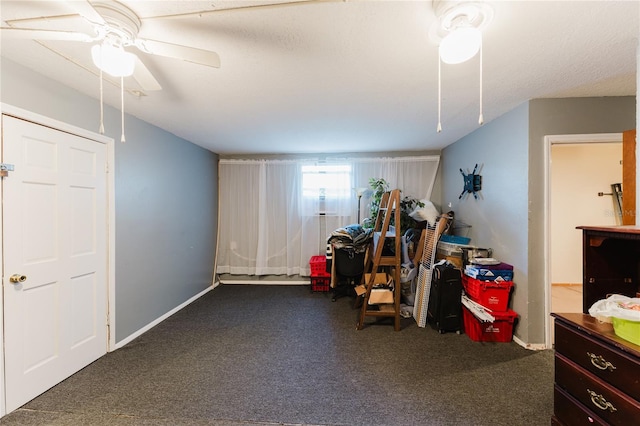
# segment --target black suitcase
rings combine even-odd
[[[433,266],[430,294],[428,303],[427,320],[431,325],[435,329],[442,333],[449,331],[454,331],[460,334],[462,330],[462,305],[461,301],[462,291],[462,286],[461,271],[448,262],[443,264],[437,264]]]

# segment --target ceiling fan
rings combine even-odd
[[[121,101],[120,106],[122,127],[121,142],[125,142],[124,125],[124,77],[132,76],[143,90],[128,90],[132,95],[143,96],[145,91],[162,90],[161,86],[139,57],[132,51],[178,59],[192,63],[216,68],[220,68],[220,59],[217,53],[209,50],[139,37],[143,19],[181,18],[198,17],[223,11],[256,9],[323,2],[343,1],[345,0],[257,0],[245,2],[230,1],[226,4],[215,4],[207,2],[206,10],[193,11],[193,7],[187,7],[192,11],[164,14],[141,19],[135,12],[125,5],[115,0],[75,0],[55,3],[63,3],[75,13],[62,13],[32,18],[22,18],[4,21],[10,26],[0,27],[0,35],[4,40],[13,39],[24,39],[33,40],[74,63],[88,69],[84,64],[70,58],[48,45],[46,41],[68,41],[90,43],[94,44],[91,50],[93,62],[100,71],[100,133],[104,134],[103,89],[103,72],[120,79]],[[63,25],[72,26],[72,30],[57,28]],[[68,18],[73,19],[73,23],[69,23]],[[51,24],[59,26],[51,29]]]
[[[31,39],[41,41],[51,40],[74,41],[95,44],[92,50],[93,59],[96,66],[115,77],[132,75],[144,91],[160,90],[161,86],[136,54],[129,52],[135,49],[139,52],[173,58],[193,63],[216,68],[220,68],[220,58],[216,52],[208,50],[138,37],[142,22],[136,13],[121,3],[113,0],[102,0],[93,2],[83,1],[70,1],[66,3],[93,27],[93,34],[76,31],[11,27],[2,27],[0,33],[3,39]],[[43,17],[29,21],[47,20],[53,17]],[[127,63],[124,68],[119,68],[120,62]]]

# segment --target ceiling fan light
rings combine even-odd
[[[480,48],[482,36],[479,29],[472,27],[459,27],[450,32],[441,42],[439,46],[439,54],[442,61],[448,64],[458,64],[467,61],[477,54]]]
[[[94,45],[91,50],[93,62],[98,68],[114,77],[126,77],[133,74],[135,63],[135,55],[125,51],[121,47],[117,47],[107,43],[101,43],[103,44]]]

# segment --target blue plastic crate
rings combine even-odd
[[[461,244],[465,245],[469,243],[471,239],[466,237],[457,236],[453,235],[443,234],[440,238],[441,241],[451,243],[457,244]]]

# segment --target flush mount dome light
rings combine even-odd
[[[116,46],[106,41],[101,44],[94,45],[91,50],[93,62],[98,68],[114,77],[126,77],[132,75],[134,70],[136,58],[134,54],[127,52],[120,46]]]
[[[459,27],[450,32],[441,42],[439,46],[439,55],[443,62],[449,64],[458,64],[467,61],[477,54],[480,49],[482,38],[480,30],[473,27]]]

